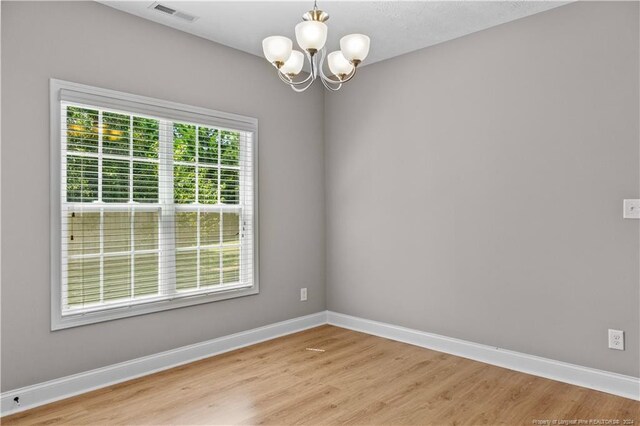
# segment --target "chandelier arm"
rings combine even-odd
[[[314,83],[315,79],[313,80],[311,80],[306,86],[302,87],[297,87],[292,85],[290,86],[294,91],[299,93],[304,91],[307,89]]]
[[[323,81],[335,84],[342,84],[342,83],[347,81],[348,80],[343,81],[339,80],[335,80],[329,77],[328,77],[322,73],[321,78]]]
[[[304,84],[308,82],[313,79],[311,74],[305,79],[301,81],[297,82],[293,81],[293,79],[285,74],[284,74],[279,70],[277,71],[278,75],[283,82],[289,85],[295,86],[299,86]]]
[[[311,55],[308,51],[307,56],[309,60],[310,64],[311,73],[313,76],[314,80],[316,79],[318,75],[317,66],[317,52],[315,55]],[[324,52],[324,49],[322,49],[322,52]],[[321,62],[320,65],[322,64]]]
[[[325,54],[325,50],[323,47],[322,54],[322,60],[319,68],[321,80],[329,82],[336,84],[341,84],[341,81],[337,81],[330,78],[325,75],[323,67],[324,66]],[[327,87],[326,84],[325,87]]]
[[[321,49],[321,55],[316,72],[316,74],[320,76],[322,78],[324,75],[323,66],[324,68],[324,63],[326,56],[326,46]]]
[[[340,82],[339,84],[335,83],[333,83],[338,85],[335,87],[331,87],[330,83],[325,80],[325,78],[321,77],[322,84],[323,84],[325,88],[331,91],[338,91],[342,86],[342,84]]]

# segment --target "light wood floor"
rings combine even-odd
[[[437,352],[331,326],[323,326],[295,334],[37,408],[2,419],[2,424],[190,424],[434,424],[519,424],[534,425],[536,420],[617,420],[621,426],[626,419],[640,425],[640,402],[524,374]],[[325,352],[308,351],[307,348],[325,349]]]

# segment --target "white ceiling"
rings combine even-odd
[[[339,49],[339,37],[351,33],[364,33],[371,37],[371,51],[364,65],[403,54],[566,4],[567,1],[364,1],[332,1],[320,0],[318,6],[330,14],[327,47],[329,51]],[[313,1],[171,1],[160,0],[160,4],[199,17],[195,22],[189,23],[149,8],[153,1],[116,1],[104,0],[99,3],[256,55],[262,56],[261,40],[270,35],[284,35],[294,40],[294,26],[301,21],[301,15],[313,7]]]

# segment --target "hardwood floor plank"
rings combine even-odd
[[[418,424],[493,425],[532,424],[537,420],[607,420],[640,422],[640,402],[521,373],[418,347],[331,326],[322,326],[119,384],[3,418],[2,423],[7,425],[112,424],[117,425],[296,424]]]

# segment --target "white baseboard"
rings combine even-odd
[[[384,323],[360,318],[328,311],[327,316],[329,324],[434,350],[521,372],[551,379],[604,392],[640,401],[640,378],[633,377],[585,367],[540,357],[448,337]]]
[[[329,324],[483,362],[489,364],[633,399],[640,400],[640,379],[633,377],[585,367],[471,342],[329,311],[312,314],[160,353],[10,391],[0,394],[0,412],[2,416],[12,414],[52,402],[212,356],[325,324]],[[17,395],[21,399],[18,407],[13,400]]]
[[[2,416],[12,414],[52,402],[139,377],[254,344],[328,323],[325,311],[292,319],[195,344],[85,372],[6,392],[0,395],[1,402],[0,411]],[[20,406],[16,405],[14,401],[15,396],[20,398]]]

